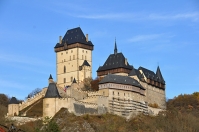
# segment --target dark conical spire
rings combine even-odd
[[[156,74],[158,78],[161,82],[164,82],[164,78],[162,76],[159,66],[157,68]]]
[[[61,97],[58,91],[57,87],[55,83],[49,83],[49,85],[45,95],[44,98],[61,98]]]
[[[116,39],[115,40],[115,45],[114,50],[114,54],[117,54],[117,50]]]
[[[51,74],[50,73],[49,79],[53,79]]]
[[[75,78],[74,78],[72,83],[77,83]]]

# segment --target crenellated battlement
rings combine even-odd
[[[20,111],[33,104],[40,99],[44,97],[47,90],[47,88],[43,88],[41,92],[37,94],[30,98],[29,98],[21,103],[19,105],[19,111]]]
[[[100,95],[99,91],[94,91],[92,92],[88,92],[88,96],[91,96]]]

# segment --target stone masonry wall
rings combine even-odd
[[[165,90],[157,88],[157,87],[150,85],[146,84],[148,83],[140,82],[142,86],[144,86],[145,89],[146,87],[146,96],[145,101],[149,103],[147,104],[154,104],[154,103],[158,104],[159,107],[163,109],[166,109],[166,103]]]

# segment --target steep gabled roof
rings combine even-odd
[[[122,84],[135,86],[145,90],[146,89],[142,87],[140,83],[136,80],[128,76],[124,76],[118,75],[110,74],[106,76],[99,82],[99,84],[108,83],[113,83]]]
[[[90,66],[90,65],[85,59],[82,65],[83,66]]]
[[[61,96],[60,96],[57,88],[55,83],[49,83],[49,85],[44,98],[61,98]]]
[[[144,74],[146,77],[147,78],[152,80],[156,80],[156,74],[154,72],[143,67],[139,67],[138,70],[142,70]]]
[[[97,72],[102,71],[108,70],[110,69],[121,68],[130,69],[131,71],[132,67],[127,61],[127,66],[125,63],[125,58],[123,54],[121,53],[116,53],[118,54],[113,54],[109,55],[108,59],[106,61],[103,66],[100,66],[97,71]]]
[[[133,66],[132,65],[132,70],[130,72],[128,76],[135,76],[136,75],[137,77],[136,68],[135,70]]]
[[[137,76],[140,81],[144,81],[145,83],[144,76],[144,75],[140,73],[140,71],[134,68],[130,71],[130,72],[128,76]]]
[[[160,79],[160,77],[159,77],[161,74],[162,79],[163,78],[160,71],[159,70],[156,74],[152,71],[142,67],[139,67],[138,70],[142,70],[144,75],[145,75],[146,78],[159,82],[165,84],[165,81]],[[160,74],[159,76],[156,75]]]
[[[19,103],[15,97],[12,97],[9,102],[9,104],[19,104]]]
[[[156,73],[157,79],[163,83],[164,85],[165,83],[165,82],[160,70],[159,66],[158,65]]]
[[[59,43],[56,44],[55,48],[61,47],[65,45],[63,44],[66,43],[68,45],[76,43],[79,43],[87,45],[93,46],[92,42],[90,41],[88,41],[87,43],[86,38],[80,27],[76,27],[78,28],[75,28],[68,30],[62,40],[62,43],[61,44]]]

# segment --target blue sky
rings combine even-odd
[[[163,2],[158,0],[148,1],[132,0],[119,0],[111,1],[103,0],[97,1],[79,0],[75,1],[63,0],[51,1],[53,0],[36,0],[32,1],[20,0],[16,1],[6,0],[1,0],[0,3],[0,93],[4,93],[10,96],[15,96],[20,99],[24,99],[28,93],[37,88],[42,88],[48,85],[48,78],[51,73],[56,81],[56,74],[54,45],[58,42],[59,35],[63,36],[68,29],[74,28],[80,26],[84,33],[89,33],[89,39],[94,43],[93,60],[93,78],[95,78],[98,67],[104,63],[107,58],[113,52],[115,37],[117,42],[118,51],[123,53],[129,63],[136,68],[142,66],[156,72],[157,66],[159,65],[164,78],[166,82],[166,98],[172,98],[180,94],[188,94],[199,91],[199,30],[199,0],[168,0]]]

